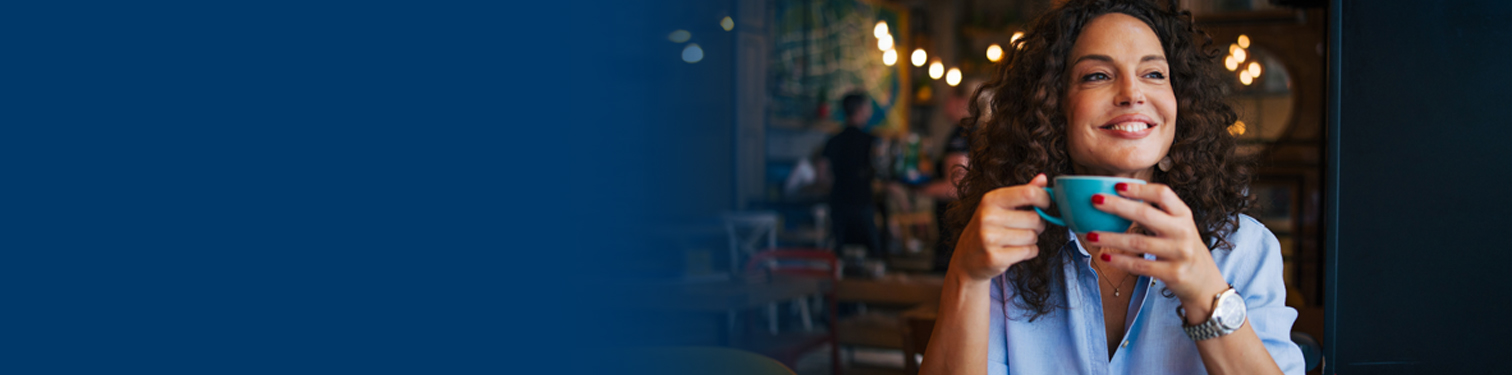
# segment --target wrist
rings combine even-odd
[[[1184,324],[1189,326],[1205,323],[1212,315],[1213,311],[1216,307],[1216,296],[1229,289],[1229,285],[1221,282],[1215,285],[1209,284],[1198,292],[1178,297],[1185,314]]]

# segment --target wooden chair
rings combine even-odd
[[[789,335],[786,339],[778,334],[773,339],[786,342],[765,345],[757,351],[770,355],[790,367],[795,367],[798,359],[805,353],[824,344],[830,344],[833,374],[840,375],[842,367],[836,329],[837,323],[837,300],[834,294],[834,286],[839,280],[840,270],[837,259],[831,251],[824,249],[802,248],[792,249],[772,249],[755,253],[746,264],[746,274],[760,274],[764,272],[770,277],[783,276],[822,278],[830,281],[830,286],[822,296],[827,303],[826,314],[827,332],[820,334],[812,334],[811,310],[808,298],[801,298],[794,301],[800,308],[805,320],[805,332],[797,335]],[[775,309],[775,304],[768,306],[769,313]]]

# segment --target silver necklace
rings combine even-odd
[[[1113,286],[1112,282],[1108,282],[1106,277],[1099,277],[1111,287],[1113,287],[1115,297],[1121,297],[1121,294],[1120,290],[1122,286],[1127,280],[1130,274],[1126,274],[1124,278],[1122,278],[1120,282],[1117,286]],[[1096,260],[1092,260],[1092,264],[1100,274],[1106,275],[1106,272],[1101,270],[1096,263]]]

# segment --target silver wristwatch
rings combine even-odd
[[[1177,306],[1178,316],[1182,319],[1183,329],[1188,336],[1195,341],[1200,341],[1224,336],[1232,333],[1241,328],[1247,318],[1247,309],[1243,299],[1230,284],[1230,288],[1216,295],[1214,299],[1212,314],[1206,322],[1196,325],[1186,325],[1186,319],[1184,307]]]

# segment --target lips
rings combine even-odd
[[[1120,138],[1133,139],[1140,139],[1152,133],[1157,124],[1154,120],[1147,116],[1139,114],[1127,114],[1116,117],[1107,123],[1099,127],[1103,131]]]

